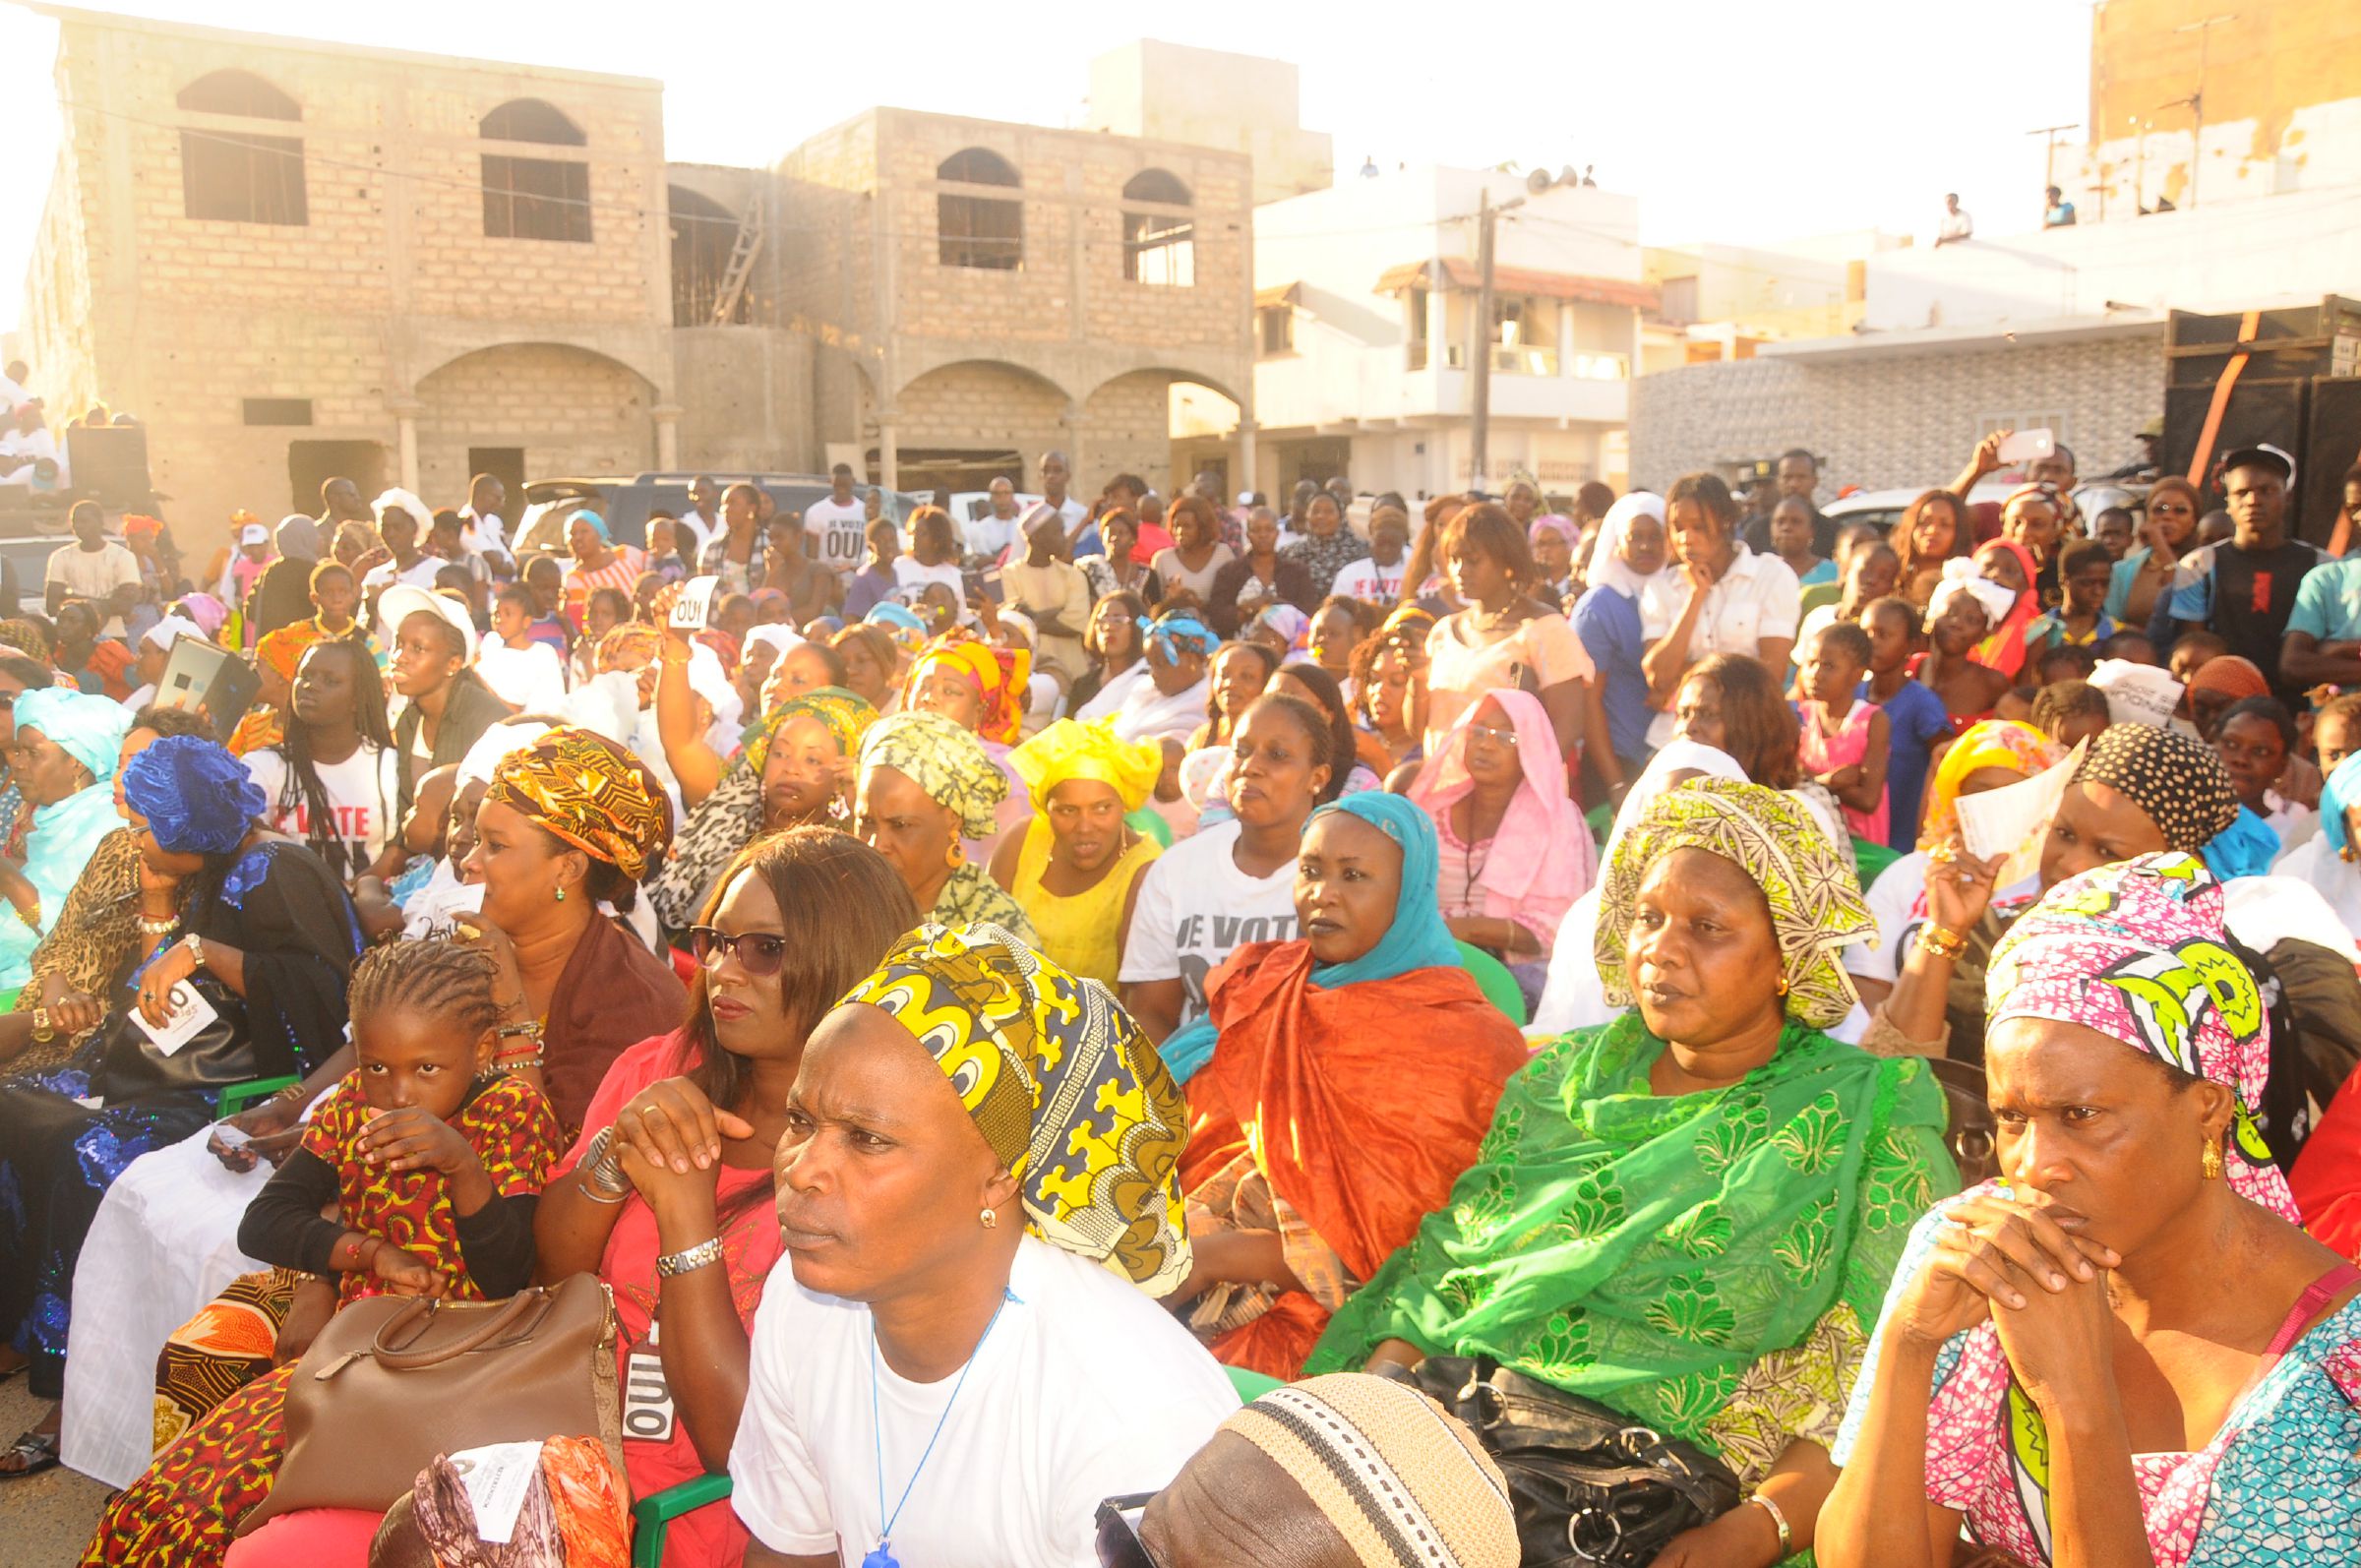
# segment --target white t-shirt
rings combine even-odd
[[[393,748],[375,749],[366,742],[341,763],[314,762],[315,769],[337,817],[336,837],[373,860],[398,832],[398,753]],[[247,754],[242,760],[267,801],[266,818],[273,828],[300,840],[309,837],[310,814],[302,805],[281,809],[281,793],[288,769],[281,751],[272,747]]]
[[[124,545],[107,540],[95,551],[85,551],[77,541],[52,551],[45,572],[44,584],[63,584],[68,597],[91,600],[102,607],[117,586],[140,586],[142,579],[136,557]],[[109,616],[107,634],[121,634],[120,620]]]
[[[1112,716],[1112,726],[1117,738],[1128,742],[1174,739],[1184,743],[1205,720],[1210,689],[1210,680],[1202,680],[1180,693],[1167,695],[1157,688],[1150,673],[1128,688]],[[1135,667],[1145,672],[1148,668],[1145,660]]]
[[[1296,863],[1287,860],[1266,878],[1251,878],[1238,868],[1233,853],[1243,829],[1235,819],[1207,827],[1163,853],[1141,876],[1118,978],[1123,984],[1180,979],[1185,996],[1179,1022],[1183,1027],[1206,1013],[1204,986],[1207,975],[1241,945],[1261,940],[1291,940],[1298,935],[1293,890]]]
[[[1163,1488],[1240,1403],[1211,1355],[1155,1300],[1107,1269],[1028,1237],[1018,1243],[1005,1303],[952,1398],[958,1372],[937,1384],[908,1383],[873,1353],[874,1325],[867,1305],[804,1290],[786,1259],[770,1273],[753,1328],[748,1395],[731,1452],[732,1507],[770,1550],[798,1556],[831,1553],[851,1568],[879,1542],[879,1455],[888,1509],[909,1488],[891,1535],[893,1557],[913,1568],[1096,1568],[1095,1512],[1104,1498]]]
[[[1019,513],[1002,520],[987,511],[984,514],[961,524],[962,548],[967,556],[998,560],[1016,541]]]
[[[676,548],[681,542],[679,535],[685,532],[691,547],[678,553],[693,563],[698,561],[708,541],[726,531],[718,513],[710,523],[692,508],[676,519]]]
[[[439,573],[451,563],[427,553],[407,569],[398,569],[394,562],[387,561],[371,569],[362,578],[361,587],[364,594],[396,583],[433,589]]]
[[[906,554],[895,557],[894,572],[898,585],[915,593],[931,583],[940,583],[950,591],[956,603],[964,605],[966,601],[965,585],[961,570],[955,563],[925,567]]]
[[[1369,604],[1389,604],[1400,598],[1407,563],[1407,557],[1391,567],[1380,566],[1371,558],[1365,557],[1348,565],[1338,573],[1331,589],[1332,594],[1348,596]]]
[[[1794,572],[1776,556],[1755,553],[1741,542],[1735,545],[1732,566],[1707,592],[1694,627],[1688,651],[1689,663],[1720,652],[1757,658],[1762,639],[1795,639],[1800,620],[1800,587]],[[1644,637],[1652,643],[1667,635],[1678,620],[1690,590],[1681,573],[1669,570],[1649,580],[1639,599]],[[1660,749],[1673,738],[1677,723],[1669,710],[1657,713],[1646,736],[1650,747]]]
[[[859,570],[866,553],[867,509],[859,498],[839,505],[830,496],[809,506],[803,512],[811,558],[846,577]]]
[[[1946,211],[1939,223],[1938,237],[1949,240],[1972,237],[1972,221],[1969,213],[1964,209]]]

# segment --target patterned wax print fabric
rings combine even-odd
[[[671,840],[669,798],[645,763],[614,743],[583,728],[563,727],[549,731],[534,745],[509,753],[496,767],[485,798],[519,810],[558,838],[616,868],[636,882]]]
[[[284,1449],[283,1403],[292,1365],[263,1372],[224,1398],[161,1451],[147,1473],[110,1502],[83,1558],[86,1568],[170,1563],[176,1568],[218,1568],[238,1522],[268,1496]],[[450,1294],[460,1300],[485,1298],[465,1270],[445,1177],[438,1172],[386,1173],[361,1162],[356,1140],[369,1113],[356,1070],[322,1101],[300,1147],[338,1172],[340,1223],[381,1236],[428,1261],[450,1282]],[[497,1196],[538,1192],[563,1147],[561,1131],[545,1098],[516,1079],[502,1077],[474,1097],[455,1122],[483,1162]],[[339,1300],[375,1293],[367,1277],[345,1274]],[[193,1374],[182,1382],[199,1399],[204,1393]],[[159,1440],[166,1412],[158,1403]]]
[[[1029,650],[1001,648],[986,642],[962,628],[938,637],[914,661],[903,688],[904,709],[915,708],[915,696],[924,681],[938,670],[948,667],[972,683],[982,699],[985,713],[975,732],[983,739],[1008,746],[1019,739],[1032,664]]]
[[[2196,853],[2237,821],[2240,808],[2231,779],[2213,749],[2198,739],[2169,729],[2144,724],[2112,724],[2091,741],[2075,780],[2102,783],[2128,796],[2151,818],[2172,849]]]
[[[2152,1561],[2163,1568],[2347,1568],[2361,1539],[2361,1299],[2356,1299],[2306,1332],[2238,1398],[2212,1439],[2198,1451],[2135,1453],[2132,1462]],[[1925,1466],[1928,1502],[1962,1512],[1976,1540],[2040,1568],[2052,1563],[2048,1446],[2039,1412],[2013,1377],[1995,1329],[1988,1321],[1952,1338],[1939,1353],[1932,1378]],[[1858,1441],[1878,1367],[1878,1338],[1873,1334],[1832,1457],[1842,1467]],[[1923,1266],[1945,1218],[1939,1209],[1918,1221],[1894,1275],[1887,1311]]]
[[[1016,1177],[1029,1231],[1055,1246],[1103,1263],[1155,1296],[1167,1295],[1187,1276],[1191,1259],[1177,1168],[1187,1134],[1186,1103],[1145,1035],[1104,987],[1077,979],[994,925],[929,925],[903,938],[844,1000],[872,1004],[894,1016],[937,1060],[994,1152]]]
[[[1729,1088],[1665,1097],[1651,1091],[1649,1070],[1666,1047],[1629,1010],[1606,1026],[1563,1035],[1507,1083],[1476,1161],[1454,1183],[1449,1201],[1334,1316],[1305,1371],[1357,1368],[1382,1340],[1401,1337],[1430,1354],[1478,1355],[1719,1452],[1749,1482],[1762,1478],[1791,1438],[1829,1442],[1916,1207],[1957,1189],[1956,1170],[1941,1140],[1947,1117],[1942,1093],[1923,1059],[1874,1056],[1790,1021],[1769,1061]]]
[[[1786,1016],[1818,1029],[1834,1027],[1858,999],[1841,962],[1843,948],[1875,929],[1855,879],[1812,817],[1790,797],[1760,785],[1700,777],[1659,796],[1620,841],[1603,885],[1595,951],[1606,1001],[1617,1008],[1632,1005],[1623,957],[1637,895],[1651,865],[1680,848],[1699,848],[1735,863],[1762,888],[1783,958]]]
[[[960,815],[962,837],[983,839],[998,832],[998,809],[1008,793],[1008,779],[972,733],[945,717],[927,711],[904,711],[874,724],[862,743],[860,767],[888,766],[906,775],[934,801]]]

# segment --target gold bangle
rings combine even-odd
[[[1935,956],[1948,961],[1955,961],[1964,954],[1968,946],[1968,938],[1960,933],[1929,923],[1920,928],[1916,936],[1916,945]]]

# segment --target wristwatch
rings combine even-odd
[[[202,972],[207,966],[201,938],[196,933],[190,932],[182,939],[181,944],[188,953],[192,961],[193,971]]]
[[[720,1239],[716,1236],[681,1251],[661,1256],[656,1260],[656,1273],[660,1279],[676,1277],[720,1261],[723,1251]]]

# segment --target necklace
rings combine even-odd
[[[923,1452],[890,1515],[884,1507],[884,1485],[878,1389],[878,1354],[874,1319],[872,1325],[873,1435],[875,1439],[878,1502],[881,1527],[877,1545],[862,1560],[861,1568],[902,1568],[890,1550],[892,1530],[938,1441],[968,1375],[981,1354],[1007,1303],[1016,1297],[1004,1289],[1002,1298],[960,1374]]]

